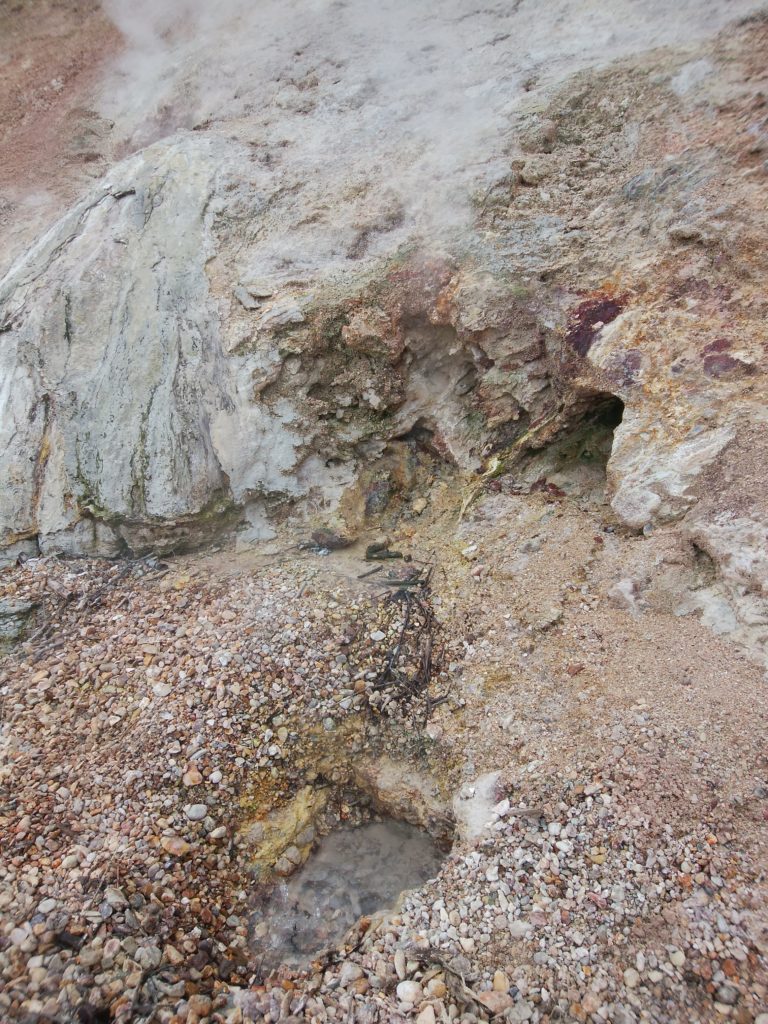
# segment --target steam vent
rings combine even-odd
[[[757,0],[0,0],[0,1024],[768,1024],[768,6]]]

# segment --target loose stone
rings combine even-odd
[[[398,1000],[403,1003],[407,1003],[413,1005],[420,1003],[423,998],[423,991],[421,985],[414,981],[408,980],[400,982],[397,986],[396,991]]]

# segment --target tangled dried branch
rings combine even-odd
[[[434,695],[430,690],[431,684],[440,673],[442,666],[441,628],[435,617],[432,606],[430,585],[433,571],[431,566],[424,570],[419,570],[404,578],[381,581],[382,585],[393,587],[385,600],[385,607],[403,617],[395,644],[388,651],[373,687],[373,703],[381,713],[396,709],[411,708],[416,716],[421,709],[425,724],[437,706],[447,700],[447,694]]]

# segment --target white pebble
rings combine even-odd
[[[404,980],[397,985],[397,997],[400,1002],[415,1005],[419,1003],[423,998],[423,991],[421,987],[417,982],[409,980]]]
[[[637,970],[633,968],[628,968],[623,973],[624,982],[628,989],[635,989],[640,983],[640,976]]]

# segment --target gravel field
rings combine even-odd
[[[436,675],[430,687],[434,706],[393,702],[383,714],[375,682],[402,630],[405,606],[378,583],[390,569],[362,581],[362,552],[278,549],[271,557],[223,553],[158,562],[31,561],[3,573],[3,608],[31,608],[24,639],[7,648],[0,683],[3,719],[0,1013],[11,1021],[429,1021],[504,1019],[516,1021],[766,1021],[766,833],[768,813],[764,680],[759,669],[692,619],[617,607],[614,569],[659,542],[606,532],[596,512],[571,503],[494,495],[481,502],[437,560],[428,600],[435,615]],[[308,972],[285,966],[267,975],[255,952],[259,893],[269,889],[255,838],[301,796],[335,782],[339,796],[297,845],[270,846],[272,861],[288,875],[335,822],[362,820],[346,787],[357,765],[373,758],[426,774],[457,821],[455,842],[436,879],[405,895],[399,908],[361,919],[339,950],[321,955]],[[436,503],[435,514],[396,538],[403,550],[436,551],[448,514]],[[510,542],[529,559],[510,568]],[[401,804],[414,803],[403,780]]]

